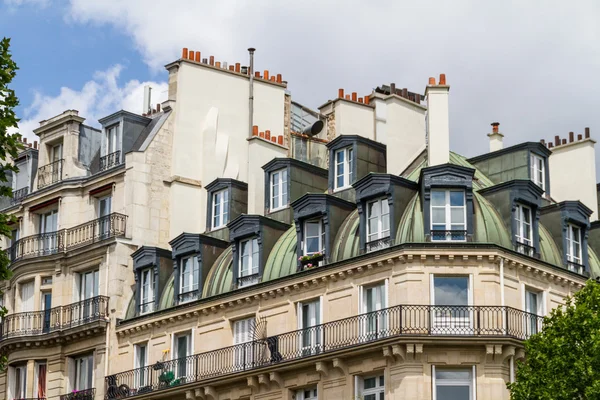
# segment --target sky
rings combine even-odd
[[[13,85],[20,100],[21,133],[34,140],[33,130],[42,120],[68,109],[77,109],[90,125],[98,126],[97,120],[120,109],[141,112],[144,84],[153,86],[153,104],[166,99],[167,75],[164,65],[179,58],[183,47],[202,52],[203,56],[214,55],[216,60],[247,63],[247,47],[256,47],[255,70],[269,69],[273,73],[282,73],[294,100],[314,109],[337,95],[338,87],[364,95],[377,86],[395,81],[397,87],[423,93],[429,77],[445,73],[450,88],[450,116],[451,150],[470,157],[489,151],[490,122],[499,122],[506,146],[526,141],[552,140],[556,134],[567,138],[569,130],[579,134],[590,126],[592,139],[600,137],[600,3],[594,0],[562,1],[418,1],[390,0],[366,1],[288,0],[220,1],[180,0],[173,2],[146,0],[0,0],[0,36],[11,37],[13,55],[20,68]]]

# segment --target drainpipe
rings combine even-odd
[[[249,126],[248,137],[251,138],[253,129],[253,105],[254,97],[253,99],[254,64],[254,56],[255,48],[250,48],[248,49],[250,57],[250,63],[248,71],[249,77]]]
[[[514,356],[510,356],[509,363],[509,371],[510,369],[509,376],[510,383],[514,383],[515,379],[514,374]]]
[[[110,326],[111,328],[110,319],[110,298],[108,290],[109,290],[109,282],[108,282],[110,275],[110,251],[108,246],[106,252],[106,269],[105,290],[105,294],[109,299],[109,303],[107,304],[108,308],[108,313],[109,323],[107,324],[105,341],[106,345],[105,353],[105,357],[104,376],[108,376],[109,368],[110,341]]]
[[[500,261],[499,267],[500,279],[500,288],[501,292],[500,294],[501,302],[501,306],[505,308],[505,294],[504,273],[504,260],[501,256]],[[503,326],[505,330],[507,328],[506,323],[507,325],[507,322],[505,318],[506,313],[503,313]]]

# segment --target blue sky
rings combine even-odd
[[[451,86],[450,99],[451,149],[470,157],[487,151],[490,122],[499,121],[506,145],[567,136],[569,131],[580,133],[590,126],[593,138],[600,137],[600,82],[597,75],[600,70],[600,3],[593,0],[579,0],[576,7],[565,1],[545,0],[491,2],[456,0],[451,2],[384,0],[373,2],[347,0],[343,8],[336,1],[310,0],[295,2],[266,0],[232,1],[179,0],[174,2],[139,0],[0,0],[0,36],[11,36],[14,57],[21,69],[13,85],[23,105],[18,110],[23,119],[20,130],[29,137],[39,121],[71,108],[77,109],[89,124],[121,108],[140,112],[144,84],[152,85],[155,103],[165,97],[167,75],[163,65],[178,58],[183,47],[202,51],[203,56],[214,55],[217,60],[246,63],[248,47],[256,47],[256,68],[283,74],[294,100],[313,108],[336,96],[338,87],[365,94],[378,85],[392,83],[422,93],[429,77],[445,73]]]

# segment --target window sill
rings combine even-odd
[[[269,214],[272,213],[287,209],[291,208],[290,207],[288,203],[287,205],[281,207],[275,208],[273,208],[269,209]]]
[[[353,186],[349,185],[347,186],[336,188],[333,189],[333,193],[341,192],[352,188],[352,187]]]

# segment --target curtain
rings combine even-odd
[[[38,377],[38,395],[37,397],[41,399],[46,397],[46,372],[47,368],[46,364],[39,364]]]

